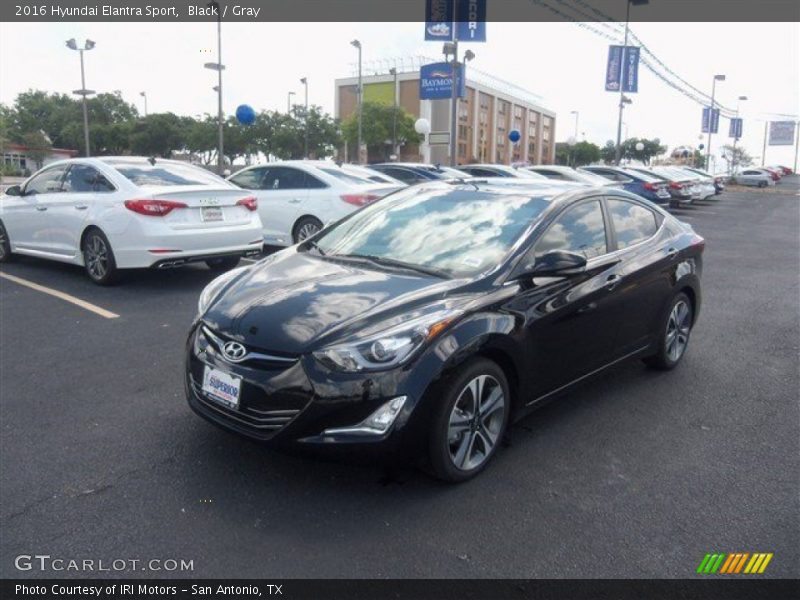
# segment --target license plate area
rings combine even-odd
[[[241,392],[241,378],[221,370],[205,365],[204,370],[202,388],[203,393],[210,399],[230,409],[238,409]]]
[[[201,218],[203,222],[219,222],[224,220],[224,215],[222,207],[201,207]]]

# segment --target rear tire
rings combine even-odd
[[[240,263],[240,256],[234,256],[232,257],[224,257],[206,260],[205,262],[209,269],[216,271],[227,271],[234,268]]]
[[[293,240],[295,244],[302,242],[314,235],[322,229],[324,224],[315,217],[306,216],[298,220],[293,229]]]
[[[644,358],[645,364],[652,368],[660,370],[670,370],[676,367],[680,362],[688,348],[694,315],[691,301],[686,294],[681,292],[674,297],[668,309],[666,318],[662,321],[661,330],[658,340],[657,352],[651,356]]]
[[[0,263],[4,263],[10,261],[13,257],[11,251],[10,240],[7,232],[3,224],[0,220]]]
[[[497,364],[485,358],[475,358],[464,364],[444,385],[437,397],[439,404],[435,411],[429,435],[428,449],[431,469],[436,477],[446,482],[461,482],[472,478],[482,471],[493,457],[505,434],[511,410],[511,398],[505,374]]]
[[[92,282],[98,285],[106,286],[111,285],[119,281],[120,274],[117,267],[113,251],[110,243],[105,235],[100,229],[93,228],[85,236],[82,243],[82,250],[85,270]]]

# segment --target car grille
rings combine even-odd
[[[230,409],[209,398],[203,391],[201,386],[191,376],[191,385],[195,395],[205,408],[209,409],[226,419],[234,422],[240,426],[249,429],[254,429],[260,433],[259,437],[270,437],[285,427],[300,413],[302,409],[273,409],[267,410],[247,405],[243,399],[240,409]]]
[[[236,364],[241,364],[252,367],[271,369],[282,369],[290,367],[297,362],[298,356],[280,352],[267,352],[252,348],[247,348],[247,354],[244,359],[236,361]],[[223,345],[227,342],[234,341],[221,334],[214,331],[206,325],[203,325],[199,328],[201,333],[212,346],[217,354],[224,358],[223,349]]]

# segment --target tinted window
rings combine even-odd
[[[114,187],[107,181],[105,177],[92,167],[87,165],[75,164],[69,170],[63,184],[63,188],[65,192],[101,192],[114,191]]]
[[[253,190],[260,189],[264,174],[266,169],[262,168],[256,168],[239,172],[230,179],[231,182],[244,189]]]
[[[188,164],[184,165],[157,161],[156,159],[155,164],[134,162],[108,162],[112,167],[137,186],[159,186],[210,185],[217,186],[221,185],[229,187],[228,183],[211,172]]]
[[[392,167],[383,167],[379,169],[388,175],[406,183],[411,184],[426,179],[409,170]]]
[[[25,188],[25,195],[62,192],[61,180],[67,167],[62,166],[49,169],[35,176],[28,183]]]
[[[569,251],[580,254],[589,259],[607,253],[607,246],[604,221],[600,201],[593,200],[568,209],[566,213],[560,216],[537,243],[535,252],[538,257],[553,250]]]
[[[306,172],[297,169],[285,167],[270,167],[267,172],[262,183],[262,189],[269,190],[280,190],[303,189],[307,188],[306,181]]]
[[[652,211],[638,204],[622,200],[608,199],[607,204],[616,235],[618,248],[621,249],[645,240],[655,234],[657,230],[656,218]]]
[[[379,202],[370,205],[339,224],[328,229],[317,241],[321,249],[328,255],[370,255],[443,270],[456,276],[474,275],[497,265],[532,222],[549,204],[548,199],[527,194],[497,193],[478,190],[448,189],[424,190],[410,188],[386,197]]]
[[[340,169],[324,167],[320,167],[319,170],[340,180],[349,183],[357,185],[362,185],[368,183],[365,179],[360,178],[354,175],[349,174]]]
[[[570,180],[560,173],[552,171],[544,170],[537,170],[536,172],[550,179],[561,180]]]
[[[483,168],[465,168],[464,170],[468,173],[474,176],[479,177],[510,177],[510,175],[503,172],[495,172],[491,170]]]

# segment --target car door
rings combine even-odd
[[[52,251],[58,254],[71,257],[76,255],[80,250],[80,238],[87,222],[88,216],[93,213],[97,204],[116,190],[99,171],[90,165],[74,162],[67,171],[62,184],[63,191],[52,199],[47,212],[52,224],[50,231]]]
[[[9,236],[19,250],[28,250],[40,252],[52,252],[52,240],[50,232],[54,223],[48,214],[53,202],[62,191],[62,183],[64,175],[67,169],[67,165],[58,165],[46,169],[38,173],[24,185],[19,201],[4,207],[6,226]]]
[[[566,250],[584,255],[588,260],[585,272],[575,275],[560,277],[533,277],[514,300],[512,309],[525,315],[525,342],[530,369],[534,372],[532,398],[548,395],[615,359],[615,332],[621,309],[618,298],[619,262],[612,253],[613,239],[607,225],[601,197],[597,196],[579,202],[565,209],[538,239],[523,259],[523,263],[534,264],[537,258],[552,250]]]
[[[305,171],[294,167],[276,166],[267,168],[261,183],[261,187],[257,195],[259,202],[258,210],[263,224],[265,242],[286,245],[292,244],[292,228],[301,211],[308,196],[308,183]]]
[[[622,280],[619,288],[620,300],[622,304],[622,315],[617,328],[617,351],[621,354],[631,353],[649,345],[657,334],[663,308],[670,295],[674,267],[678,260],[677,249],[670,244],[670,233],[662,226],[663,216],[637,202],[623,198],[608,196],[606,200],[607,212],[614,235]]]

